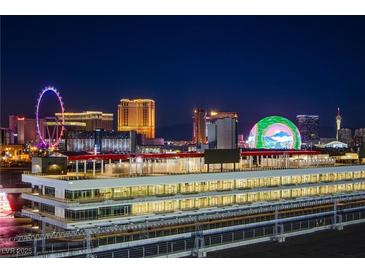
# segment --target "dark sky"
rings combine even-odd
[[[334,135],[336,107],[341,107],[344,127],[365,127],[364,103],[365,95],[365,16],[195,16],[75,16],[25,16],[20,17],[2,17],[1,33],[2,43],[1,61],[2,69],[2,97],[1,108],[3,125],[7,126],[7,114],[17,114],[34,115],[34,107],[37,95],[44,85],[54,85],[61,91],[67,111],[99,110],[116,113],[117,104],[121,98],[148,97],[156,100],[158,135],[176,139],[191,138],[191,114],[194,107],[239,112],[240,131],[247,134],[251,126],[260,119],[268,115],[282,115],[294,121],[297,114],[320,114],[322,137]]]

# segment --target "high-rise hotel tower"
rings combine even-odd
[[[199,108],[195,109],[194,109],[192,118],[193,120],[193,143],[198,144],[204,144],[207,142],[206,129],[206,113],[204,109]]]
[[[151,99],[121,99],[118,108],[118,126],[117,124],[118,131],[129,131],[133,130],[140,134],[144,135],[148,138],[155,138],[155,101]]]
[[[296,118],[297,118],[297,122],[298,128],[300,132],[302,141],[302,145],[306,146],[307,147],[313,147],[314,145],[319,143],[320,139],[320,119],[318,115],[297,115]]]

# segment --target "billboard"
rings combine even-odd
[[[232,163],[239,163],[240,159],[240,150],[238,149],[206,149],[204,152],[204,163],[207,164],[213,164]]]
[[[298,128],[289,120],[283,117],[279,116],[270,116],[261,120],[257,123],[253,127],[250,132],[247,142],[250,148],[255,149],[294,149],[299,150],[301,147],[301,137]]]

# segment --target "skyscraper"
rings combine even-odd
[[[193,122],[193,143],[198,144],[202,144],[207,142],[206,137],[206,114],[205,110],[199,108],[195,109],[194,109],[192,118]]]
[[[354,141],[355,145],[359,147],[363,144],[365,144],[365,128],[358,128],[360,129],[355,129],[354,134]]]
[[[318,115],[297,115],[296,120],[297,118],[297,123],[299,131],[301,135],[302,145],[311,147],[319,142],[320,138],[319,133],[319,124],[320,120]]]
[[[17,115],[16,122],[17,142],[17,144],[24,144],[34,142],[38,141],[38,137],[36,129],[36,120],[33,118],[29,118],[18,116]],[[42,124],[41,126],[41,130],[43,128]]]
[[[336,118],[336,138],[338,142],[339,138],[339,131],[341,127],[341,122],[342,118],[340,114],[340,108],[338,108]]]
[[[348,147],[352,147],[353,145],[352,133],[351,129],[347,128],[342,128],[338,130],[338,141],[342,142],[348,145]]]
[[[144,135],[148,138],[155,138],[155,101],[151,99],[121,99],[118,108],[118,131],[131,131],[133,130],[140,134]]]
[[[15,143],[15,132],[11,130],[8,128],[0,128],[0,146],[5,145],[14,145]]]
[[[9,115],[9,129],[16,133],[17,131],[17,125],[18,117],[20,116],[16,115]]]
[[[208,142],[209,148],[214,149],[233,149],[237,148],[237,140],[238,132],[237,128],[238,120],[238,114],[235,112],[211,112],[209,116],[206,117],[207,122]]]

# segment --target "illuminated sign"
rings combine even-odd
[[[253,127],[250,132],[247,142],[250,148],[261,149],[300,149],[301,145],[301,137],[298,128],[289,120],[283,117],[279,116],[270,116],[261,120],[257,123]]]

